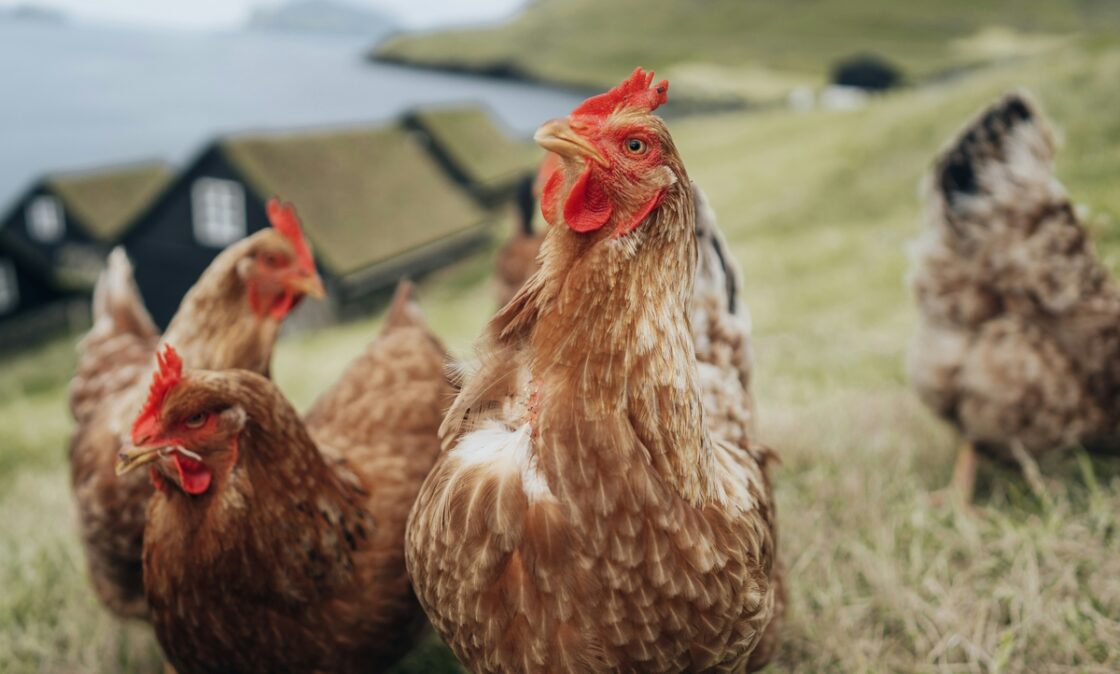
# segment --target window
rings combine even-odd
[[[211,178],[200,178],[193,183],[191,196],[193,228],[194,236],[199,243],[206,246],[221,248],[245,236],[246,232],[245,201],[244,191],[241,185],[235,181]]]
[[[43,243],[53,243],[62,238],[64,231],[64,212],[62,206],[56,198],[48,195],[42,195],[33,199],[28,206],[25,214],[28,232],[33,239]]]
[[[13,265],[10,260],[0,259],[0,314],[5,314],[10,312],[15,309],[19,299],[15,270]]]
[[[103,253],[94,246],[68,242],[59,246],[55,254],[55,267],[68,277],[86,283],[91,287],[97,280],[105,265],[105,258]]]

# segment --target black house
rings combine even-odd
[[[25,256],[11,250],[0,240],[0,348],[21,346],[37,340],[44,334],[65,326],[80,324],[84,319],[85,302],[82,294],[74,290],[59,287],[53,280],[49,269],[37,265]]]
[[[860,54],[844,58],[833,67],[831,79],[834,84],[842,86],[854,87],[865,91],[878,93],[900,86],[903,81],[903,75],[897,67],[882,57],[875,54]]]
[[[354,313],[403,275],[417,275],[451,261],[484,240],[491,215],[445,173],[415,134],[396,126],[388,127],[239,136],[219,140],[204,149],[137,221],[124,240],[143,298],[157,324],[166,326],[182,298],[216,254],[227,245],[268,225],[265,209],[266,201],[275,195],[296,205],[330,296],[330,303],[302,303],[294,321],[318,322]]]
[[[54,175],[38,180],[17,199],[0,221],[0,327],[7,337],[15,331],[13,321],[29,322],[38,331],[72,322],[75,311],[50,306],[64,300],[83,302],[103,265],[107,252],[123,233],[136,214],[167,183],[171,170],[163,164],[143,164],[110,169]]]

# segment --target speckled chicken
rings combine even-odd
[[[755,410],[751,387],[753,359],[750,340],[751,322],[744,300],[742,275],[717,224],[716,217],[703,191],[693,182],[692,187],[695,202],[698,257],[690,309],[690,324],[700,377],[700,382],[709,429],[720,440],[743,446],[755,441]]]
[[[920,328],[909,355],[908,367],[912,384],[924,402],[958,429],[964,441],[954,472],[952,495],[966,502],[971,499],[978,453],[1029,462],[1040,453],[1065,450],[1078,443],[1090,445],[1115,439],[1120,412],[1120,292],[1107,270],[1096,258],[1086,231],[1053,171],[1055,143],[1050,127],[1034,102],[1022,93],[1011,93],[980,114],[938,159],[927,187],[927,224],[916,246],[912,280],[920,312]]]
[[[433,624],[463,663],[474,672],[744,671],[774,615],[778,592],[774,578],[775,524],[764,449],[724,441],[708,424],[689,317],[698,250],[693,190],[668,130],[652,112],[666,99],[667,81],[651,87],[652,75],[639,70],[616,89],[583,102],[567,119],[550,122],[537,130],[537,142],[562,158],[542,194],[542,209],[550,223],[541,254],[542,267],[490,323],[480,343],[480,368],[469,374],[442,428],[445,450],[422,489],[410,519],[406,545],[408,566],[419,598]]]
[[[416,494],[439,452],[438,427],[453,394],[444,372],[445,351],[419,317],[407,282],[400,287],[382,332],[302,420],[275,385],[261,375],[243,370],[206,371],[186,368],[172,350],[164,353],[147,401],[131,432],[134,447],[122,454],[117,469],[125,473],[147,464],[157,490],[150,503],[144,542],[144,578],[152,623],[167,658],[179,674],[274,672],[330,672],[340,674],[383,671],[408,650],[426,621],[409,584],[404,561],[405,523]]]
[[[751,389],[753,358],[750,338],[751,322],[744,298],[742,274],[717,223],[716,215],[704,193],[694,181],[692,187],[695,203],[698,258],[691,302],[690,323],[707,426],[714,439],[737,447],[747,447],[762,460],[764,468],[778,457],[771,449],[758,444],[756,410]],[[779,643],[781,628],[786,611],[787,596],[782,561],[776,557],[770,578],[776,592],[773,615],[766,631],[750,658],[748,671],[755,671],[768,664]],[[769,470],[763,470],[767,494],[771,493]],[[775,524],[774,535],[777,541],[777,528]]]
[[[147,611],[143,593],[141,560],[144,513],[152,488],[143,476],[131,475],[119,480],[112,470],[118,453],[127,443],[129,424],[143,402],[147,387],[144,379],[153,364],[160,337],[143,304],[132,277],[131,266],[123,250],[116,249],[96,287],[93,304],[94,325],[80,344],[77,370],[70,386],[70,408],[77,425],[70,444],[71,479],[91,581],[99,600],[119,617],[143,618]],[[275,202],[268,207],[273,226],[228,247],[212,263],[184,298],[164,337],[202,367],[237,367],[267,374],[273,346],[283,319],[305,294],[322,297],[323,288],[293,209]]]

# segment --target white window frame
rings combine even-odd
[[[26,227],[28,234],[32,239],[41,243],[49,244],[54,243],[62,239],[65,233],[65,214],[62,205],[58,199],[50,195],[42,194],[32,199],[25,210]]]
[[[207,177],[195,179],[191,189],[191,202],[193,234],[199,244],[210,247],[223,248],[245,236],[247,227],[244,188],[238,181]]]
[[[19,290],[14,266],[11,260],[0,258],[0,315],[6,314],[11,312],[18,306],[19,300]]]

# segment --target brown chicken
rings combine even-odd
[[[750,343],[751,322],[743,298],[741,274],[717,224],[715,214],[702,190],[692,182],[696,211],[696,233],[699,251],[690,314],[702,397],[710,431],[716,439],[744,446],[754,440],[755,408],[750,388],[753,361]],[[533,230],[531,215],[522,204],[519,230],[499,249],[495,271],[500,305],[504,306],[538,268],[537,261],[544,234]],[[780,565],[776,560],[773,576],[777,591],[774,617],[763,639],[750,658],[751,671],[766,665],[776,648],[786,600]],[[528,207],[535,210],[541,189],[558,165],[559,156],[548,152],[529,195]]]
[[[535,179],[527,179],[519,185],[516,199],[515,230],[498,251],[495,260],[495,286],[498,305],[503,306],[509,302],[529,277],[536,271],[540,246],[543,240],[543,233],[533,226],[539,209],[538,202],[541,190],[548,177],[555,168],[557,156],[549,152],[542,161]]]
[[[1004,459],[1015,457],[1032,477],[1035,456],[1081,443],[1090,446],[1116,440],[1120,407],[1120,289],[1094,254],[1090,240],[1066,193],[1053,174],[1055,143],[1048,123],[1030,98],[1017,93],[1004,97],[976,118],[938,159],[927,187],[927,227],[917,246],[912,278],[920,312],[920,330],[909,354],[910,380],[924,402],[958,429],[964,440],[955,468],[950,495],[966,504],[972,498],[978,453]]]
[[[453,394],[444,374],[445,351],[416,314],[407,282],[399,289],[384,330],[302,420],[273,383],[254,372],[183,370],[181,362],[170,348],[164,355],[147,403],[131,432],[135,447],[122,454],[118,470],[129,471],[147,463],[158,491],[151,500],[144,542],[144,578],[152,623],[166,657],[179,674],[271,672],[374,672],[383,670],[409,649],[426,622],[410,587],[404,561],[405,522],[418,490],[439,452],[438,426]]]
[[[127,442],[129,422],[143,403],[146,387],[143,376],[151,367],[160,337],[141,300],[125,253],[117,248],[96,287],[93,306],[94,325],[81,343],[77,371],[70,385],[70,407],[77,426],[70,444],[71,482],[78,508],[80,528],[93,587],[101,602],[119,616],[142,618],[147,611],[143,593],[141,559],[145,507],[152,488],[143,476],[131,475],[119,480],[112,471],[117,454]],[[322,297],[323,287],[292,207],[273,202],[268,207],[273,226],[230,246],[217,257],[186,296],[164,336],[194,362],[214,368],[243,368],[267,374],[272,350],[282,320],[304,294]]]
[[[509,302],[523,284],[537,269],[537,256],[544,236],[534,232],[531,221],[519,220],[517,230],[513,232],[498,251],[495,261],[495,292],[499,307]]]
[[[433,624],[463,663],[474,672],[648,671],[743,671],[772,617],[777,593],[773,579],[775,540],[771,495],[765,474],[766,452],[717,440],[706,423],[689,315],[697,252],[693,192],[665,123],[651,113],[666,99],[667,82],[651,87],[652,75],[639,70],[617,88],[587,100],[568,117],[540,127],[537,142],[562,158],[541,199],[550,226],[541,253],[542,267],[489,325],[480,345],[480,368],[468,376],[441,429],[446,449],[422,489],[410,519],[406,547],[409,569],[419,598]]]

